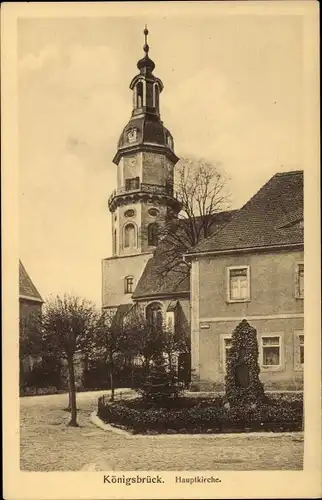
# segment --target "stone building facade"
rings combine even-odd
[[[231,220],[223,229],[190,251],[191,264],[192,363],[197,385],[202,388],[223,389],[225,374],[225,362],[229,352],[231,333],[244,318],[257,330],[259,350],[260,377],[266,389],[294,390],[303,388],[304,342],[304,263],[303,214],[303,172],[297,171],[275,175]]]

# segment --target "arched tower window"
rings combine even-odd
[[[153,88],[153,107],[157,110],[155,111],[159,111],[159,88],[157,83],[154,83]]]
[[[113,239],[113,250],[114,256],[117,252],[117,245],[116,236],[117,232],[116,234],[116,229],[114,230]]]
[[[136,88],[137,108],[141,108],[143,105],[143,84],[140,80],[140,82],[138,82]]]
[[[133,276],[127,276],[125,279],[125,284],[124,282],[125,288],[125,294],[132,294],[134,290],[134,280]]]
[[[155,328],[162,328],[163,322],[162,306],[161,304],[157,302],[153,302],[146,307],[146,318],[149,325]]]
[[[124,247],[127,248],[135,248],[136,246],[136,228],[134,224],[133,223],[129,223],[125,225],[124,230]]]
[[[147,226],[148,237],[148,245],[151,246],[157,246],[158,242],[158,227],[157,223],[152,223]]]

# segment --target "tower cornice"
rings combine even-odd
[[[117,166],[122,156],[127,156],[131,155],[135,153],[144,152],[150,152],[163,154],[171,161],[175,164],[180,160],[175,154],[175,153],[165,146],[152,143],[146,143],[122,147],[118,149],[113,159],[113,164],[114,162]]]
[[[181,206],[180,202],[173,196],[173,191],[166,188],[164,186],[152,185],[141,183],[138,189],[128,190],[121,188],[113,191],[108,201],[109,208],[110,212],[114,212],[117,207],[124,206],[130,204],[150,201],[154,202],[157,201],[171,207],[175,212],[179,213]]]

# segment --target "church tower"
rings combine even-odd
[[[180,205],[174,196],[174,167],[178,160],[174,152],[173,137],[161,120],[160,111],[160,95],[163,90],[163,82],[153,74],[155,65],[149,56],[149,47],[147,41],[148,31],[145,27],[144,57],[137,62],[139,73],[132,79],[130,86],[133,96],[133,107],[131,117],[121,134],[113,161],[117,166],[117,187],[109,198],[109,208],[112,218],[112,258],[103,260],[103,307],[115,307],[122,303],[128,303],[147,261],[153,254],[159,240],[160,228],[164,221],[170,217],[176,217],[180,209]],[[122,298],[119,292],[113,295],[114,280],[118,281],[120,275],[125,281]],[[126,285],[128,278],[130,285]]]

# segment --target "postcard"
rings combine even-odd
[[[312,498],[321,496],[321,379],[320,266],[319,81],[318,5],[315,1],[26,3],[2,3],[2,108],[3,340],[4,496],[7,500],[133,498]]]

